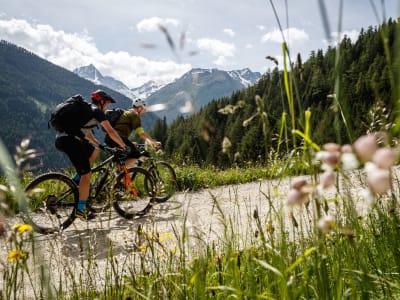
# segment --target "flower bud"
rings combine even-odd
[[[380,169],[376,169],[375,171],[370,173],[368,176],[368,184],[372,192],[376,194],[382,194],[386,192],[390,189],[390,175],[388,170]]]
[[[339,144],[333,143],[327,143],[323,145],[323,149],[330,152],[339,152],[341,147],[340,146]]]
[[[328,215],[321,218],[318,223],[318,228],[325,233],[329,232],[330,231],[334,228],[336,224],[335,220],[333,216]]]
[[[222,144],[222,149],[223,153],[229,153],[232,145],[229,139],[230,138],[224,137]]]
[[[355,151],[358,156],[363,162],[370,161],[378,148],[377,141],[377,139],[375,135],[364,135],[359,138],[355,141],[354,146]]]
[[[298,177],[294,179],[291,184],[291,187],[294,189],[300,190],[301,188],[307,184],[307,181],[305,177]]]
[[[385,148],[381,148],[376,151],[372,159],[372,160],[377,166],[378,167],[384,169],[388,169],[395,164],[396,160],[397,160],[397,156],[394,150],[390,148],[386,147]]]
[[[343,145],[342,144],[341,151],[343,153],[352,153],[353,151],[353,149],[351,145],[347,144]]]
[[[289,206],[300,205],[306,203],[308,200],[308,194],[306,193],[304,193],[296,189],[292,189],[288,192],[287,197],[287,199],[286,204]]]
[[[334,184],[336,180],[336,173],[332,171],[327,171],[322,174],[320,179],[320,183],[322,187],[323,188],[327,188]]]
[[[339,164],[340,160],[340,152],[336,151],[332,152],[328,151],[323,151],[321,155],[321,161],[325,164],[332,168],[334,168]]]

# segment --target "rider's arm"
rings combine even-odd
[[[153,147],[157,148],[161,146],[161,142],[155,140],[148,134],[144,131],[143,127],[140,127],[135,130],[138,135],[139,135],[142,140],[150,142],[153,146]]]
[[[126,145],[118,134],[113,128],[109,122],[108,120],[105,120],[100,123],[103,128],[113,141],[114,141],[120,146],[125,149]]]
[[[86,133],[85,138],[94,145],[98,146],[100,144],[99,142],[94,136],[91,131],[90,131]]]

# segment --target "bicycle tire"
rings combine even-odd
[[[155,200],[157,203],[161,203],[165,202],[176,192],[177,188],[177,179],[175,171],[172,166],[168,162],[160,161],[149,167],[148,171],[152,176],[155,187],[156,193]]]
[[[154,201],[154,186],[152,177],[148,171],[140,167],[133,167],[128,169],[128,173],[134,185],[134,189],[126,188],[124,182],[125,172],[122,172],[117,176],[115,186],[113,206],[119,215],[127,219],[144,216],[151,208]]]
[[[48,234],[60,231],[71,225],[75,218],[75,213],[79,196],[77,185],[67,176],[61,173],[53,172],[39,175],[29,183],[24,190],[27,203],[27,207],[22,213],[22,217],[24,221],[32,226],[34,231],[43,234]]]

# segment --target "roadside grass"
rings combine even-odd
[[[212,188],[225,185],[246,183],[260,180],[282,178],[310,174],[310,170],[310,164],[304,161],[299,151],[292,151],[291,154],[284,158],[276,158],[272,154],[266,163],[254,163],[250,162],[242,165],[223,169],[219,169],[212,166],[180,166],[174,165],[175,170],[177,175],[178,187],[180,191],[195,191],[206,188]],[[311,169],[314,169],[313,165]]]
[[[350,177],[348,172],[336,168],[335,172],[341,179],[336,178],[334,195],[326,195],[322,186],[325,182],[322,175],[293,178],[289,194],[277,196],[264,189],[263,207],[245,213],[252,221],[248,228],[241,228],[241,221],[235,213],[229,214],[221,208],[219,200],[214,198],[215,213],[213,217],[219,220],[223,229],[218,239],[208,240],[201,236],[190,237],[185,223],[181,228],[173,227],[170,233],[157,231],[156,227],[139,227],[131,233],[135,240],[127,240],[126,247],[130,249],[125,256],[116,255],[113,243],[106,244],[94,231],[87,236],[81,236],[76,242],[77,258],[56,257],[56,248],[50,258],[44,258],[35,246],[37,237],[28,225],[20,224],[8,229],[2,236],[9,257],[0,259],[3,281],[0,299],[22,299],[31,295],[22,287],[30,286],[35,299],[223,299],[231,298],[254,299],[395,299],[400,296],[400,241],[398,237],[400,225],[400,217],[398,205],[399,191],[397,174],[391,165],[391,185],[382,195],[370,194],[370,198],[355,194],[351,190],[360,188],[364,193],[374,189],[368,182],[368,174],[361,170],[356,172],[357,177]],[[105,265],[97,265],[96,250],[106,247]],[[302,194],[297,198],[290,200],[291,191],[299,188]],[[232,194],[231,201],[237,205],[237,210],[243,213],[243,207]],[[55,278],[50,276],[53,267],[63,271]],[[274,197],[278,199],[278,205],[272,203]],[[232,172],[230,176],[239,176],[237,172]],[[363,209],[358,209],[361,201]],[[71,246],[66,243],[62,248]],[[322,151],[326,156],[328,151]]]

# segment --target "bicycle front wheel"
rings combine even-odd
[[[145,215],[151,208],[154,201],[154,195],[155,197],[153,179],[146,169],[138,167],[128,168],[127,172],[123,171],[117,177],[116,181],[113,205],[115,210],[123,217],[129,219]]]
[[[32,225],[33,229],[37,232],[44,234],[48,234],[62,230],[68,227],[72,223],[75,218],[75,211],[79,197],[78,188],[74,182],[67,176],[61,173],[46,173],[36,178],[27,185],[25,189],[25,195],[27,203],[27,208],[22,212],[22,216],[25,222]]]
[[[177,188],[177,183],[176,174],[174,170],[171,165],[164,161],[160,161],[151,166],[148,170],[152,177],[154,182],[156,192],[155,199],[156,203],[161,203],[166,201],[176,192]]]

